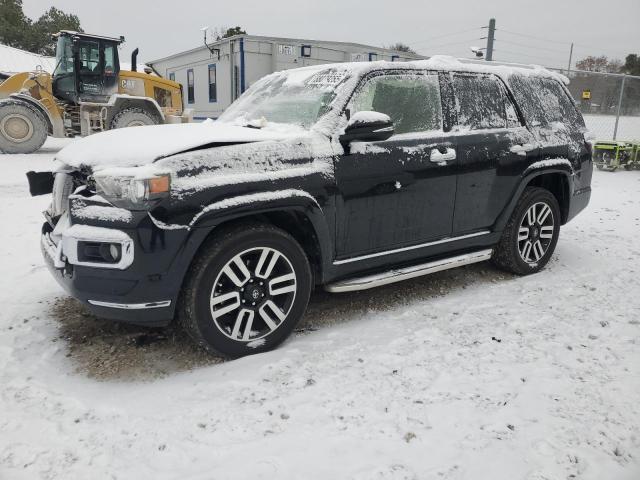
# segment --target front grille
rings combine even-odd
[[[71,174],[64,172],[58,172],[55,176],[52,194],[52,211],[51,213],[54,218],[58,217],[64,213],[68,207],[68,199],[74,188],[74,179]]]

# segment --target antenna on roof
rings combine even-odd
[[[209,26],[205,26],[200,29],[203,33],[203,39],[205,47],[210,51],[211,55],[217,54],[217,57],[219,61],[220,59],[220,49],[211,47],[207,42],[207,32],[212,28]]]

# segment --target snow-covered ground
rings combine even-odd
[[[640,479],[640,172],[594,173],[594,196],[588,209],[563,229],[555,257],[545,271],[527,278],[512,277],[481,264],[366,292],[346,295],[315,294],[305,321],[296,335],[274,352],[225,363],[200,353],[175,329],[147,331],[96,320],[66,296],[49,275],[40,256],[38,234],[48,197],[30,198],[23,172],[47,168],[59,142],[49,140],[46,151],[28,156],[0,156],[0,448],[0,478],[5,479],[357,479],[470,479],[475,480]]]

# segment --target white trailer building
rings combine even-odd
[[[194,109],[195,119],[216,118],[255,81],[272,72],[309,65],[354,61],[373,61],[377,60],[404,61],[425,58],[419,55],[354,43],[257,36],[251,35],[238,35],[153,61],[147,62],[159,75],[182,83],[184,107]]]

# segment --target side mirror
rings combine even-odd
[[[391,118],[385,114],[373,111],[361,111],[354,114],[350,119],[346,127],[344,132],[340,137],[340,141],[344,146],[354,141],[382,141],[391,137],[394,133],[394,127]]]

